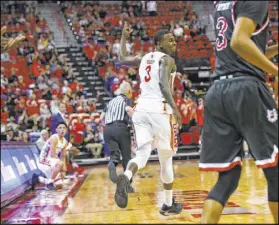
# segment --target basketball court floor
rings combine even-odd
[[[146,168],[138,172],[134,179],[133,185],[137,193],[129,194],[129,201],[127,209],[122,209],[117,206],[114,201],[114,195],[116,186],[108,179],[108,172],[105,165],[93,167],[88,170],[88,175],[77,193],[70,203],[58,222],[65,223],[171,223],[199,223],[204,200],[208,192],[217,180],[217,173],[211,172],[199,172],[198,167],[198,161],[174,161],[175,178],[174,189],[174,195],[177,201],[183,203],[184,209],[180,215],[164,217],[158,212],[163,202],[163,188],[160,179],[160,168],[158,162],[149,162]],[[266,197],[267,195],[266,183],[263,172],[255,166],[254,161],[250,159],[246,159],[243,163],[243,168],[241,178],[238,189],[229,200],[223,212],[220,223],[273,223],[272,217],[269,211]],[[122,172],[122,167],[119,166],[118,172]]]
[[[184,209],[180,215],[165,217],[159,214],[159,210],[163,202],[163,187],[160,180],[160,167],[158,162],[149,162],[145,168],[137,173],[134,178],[133,185],[136,192],[129,195],[129,202],[126,209],[122,209],[117,206],[114,201],[114,196],[116,185],[109,180],[107,166],[105,165],[86,167],[85,176],[76,180],[70,180],[61,190],[53,191],[46,191],[43,186],[38,186],[35,191],[29,191],[21,197],[8,206],[1,210],[1,223],[14,224],[19,223],[40,224],[45,223],[52,224],[60,223],[79,224],[102,223],[106,224],[111,223],[152,223],[163,224],[168,223],[172,224],[177,223],[199,223],[204,200],[208,192],[217,180],[218,173],[212,172],[198,172],[198,160],[174,160],[174,167],[175,172],[174,195],[175,199],[183,204]],[[267,193],[266,182],[262,170],[256,168],[254,161],[246,158],[243,162],[243,168],[240,182],[238,188],[228,202],[223,212],[220,223],[242,223],[251,224],[258,223],[262,224],[267,223],[273,223],[272,217],[269,211],[266,197]],[[116,172],[122,172],[122,168],[120,165]]]

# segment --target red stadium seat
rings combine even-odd
[[[184,145],[188,145],[192,144],[192,137],[191,133],[187,132],[182,133],[180,136],[182,145],[183,144]]]
[[[194,144],[199,144],[200,136],[200,135],[199,131],[196,131],[192,133],[192,139]]]

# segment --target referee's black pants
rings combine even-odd
[[[120,153],[122,156],[122,165],[125,172],[128,163],[131,158],[131,140],[130,131],[126,123],[117,121],[106,125],[104,131],[104,139],[110,151],[110,161],[112,161],[116,166],[120,161]]]

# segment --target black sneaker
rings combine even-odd
[[[47,190],[58,190],[54,185],[54,183],[50,183],[45,186]]]
[[[165,216],[180,214],[183,208],[183,205],[180,203],[175,202],[174,198],[173,201],[172,206],[170,206],[170,207],[165,204],[163,204],[163,205],[159,212],[161,212],[159,213]]]
[[[39,184],[39,174],[38,176],[35,172],[32,176],[31,187],[32,190],[35,190],[35,187],[38,182]]]
[[[110,179],[113,183],[116,183],[117,177],[116,168],[114,163],[110,161],[108,164],[109,175]]]
[[[134,188],[130,185],[129,184],[127,192],[130,193],[135,193],[135,192]]]
[[[122,174],[117,177],[117,185],[115,195],[115,201],[117,205],[121,208],[126,208],[126,207],[128,203],[128,187],[130,186],[130,182],[127,176],[123,174]]]

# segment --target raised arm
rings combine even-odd
[[[121,37],[120,46],[119,59],[122,64],[126,64],[131,65],[137,67],[140,65],[141,60],[141,56],[137,55],[135,56],[127,56],[126,46],[126,42],[130,35],[133,30],[128,26],[126,22],[124,24],[124,28],[123,28]]]
[[[159,72],[160,80],[159,84],[162,94],[167,102],[171,107],[173,110],[173,114],[178,124],[179,128],[180,128],[182,124],[181,117],[180,113],[176,105],[173,97],[172,92],[170,89],[170,85],[169,83],[171,71],[172,72],[176,66],[175,65],[174,59],[168,56],[165,56],[160,59]]]
[[[16,46],[21,42],[26,39],[26,37],[22,35],[20,35],[13,39],[14,38],[6,38],[3,36],[6,32],[7,31],[7,27],[5,26],[1,28],[1,54],[6,52],[10,49]]]

